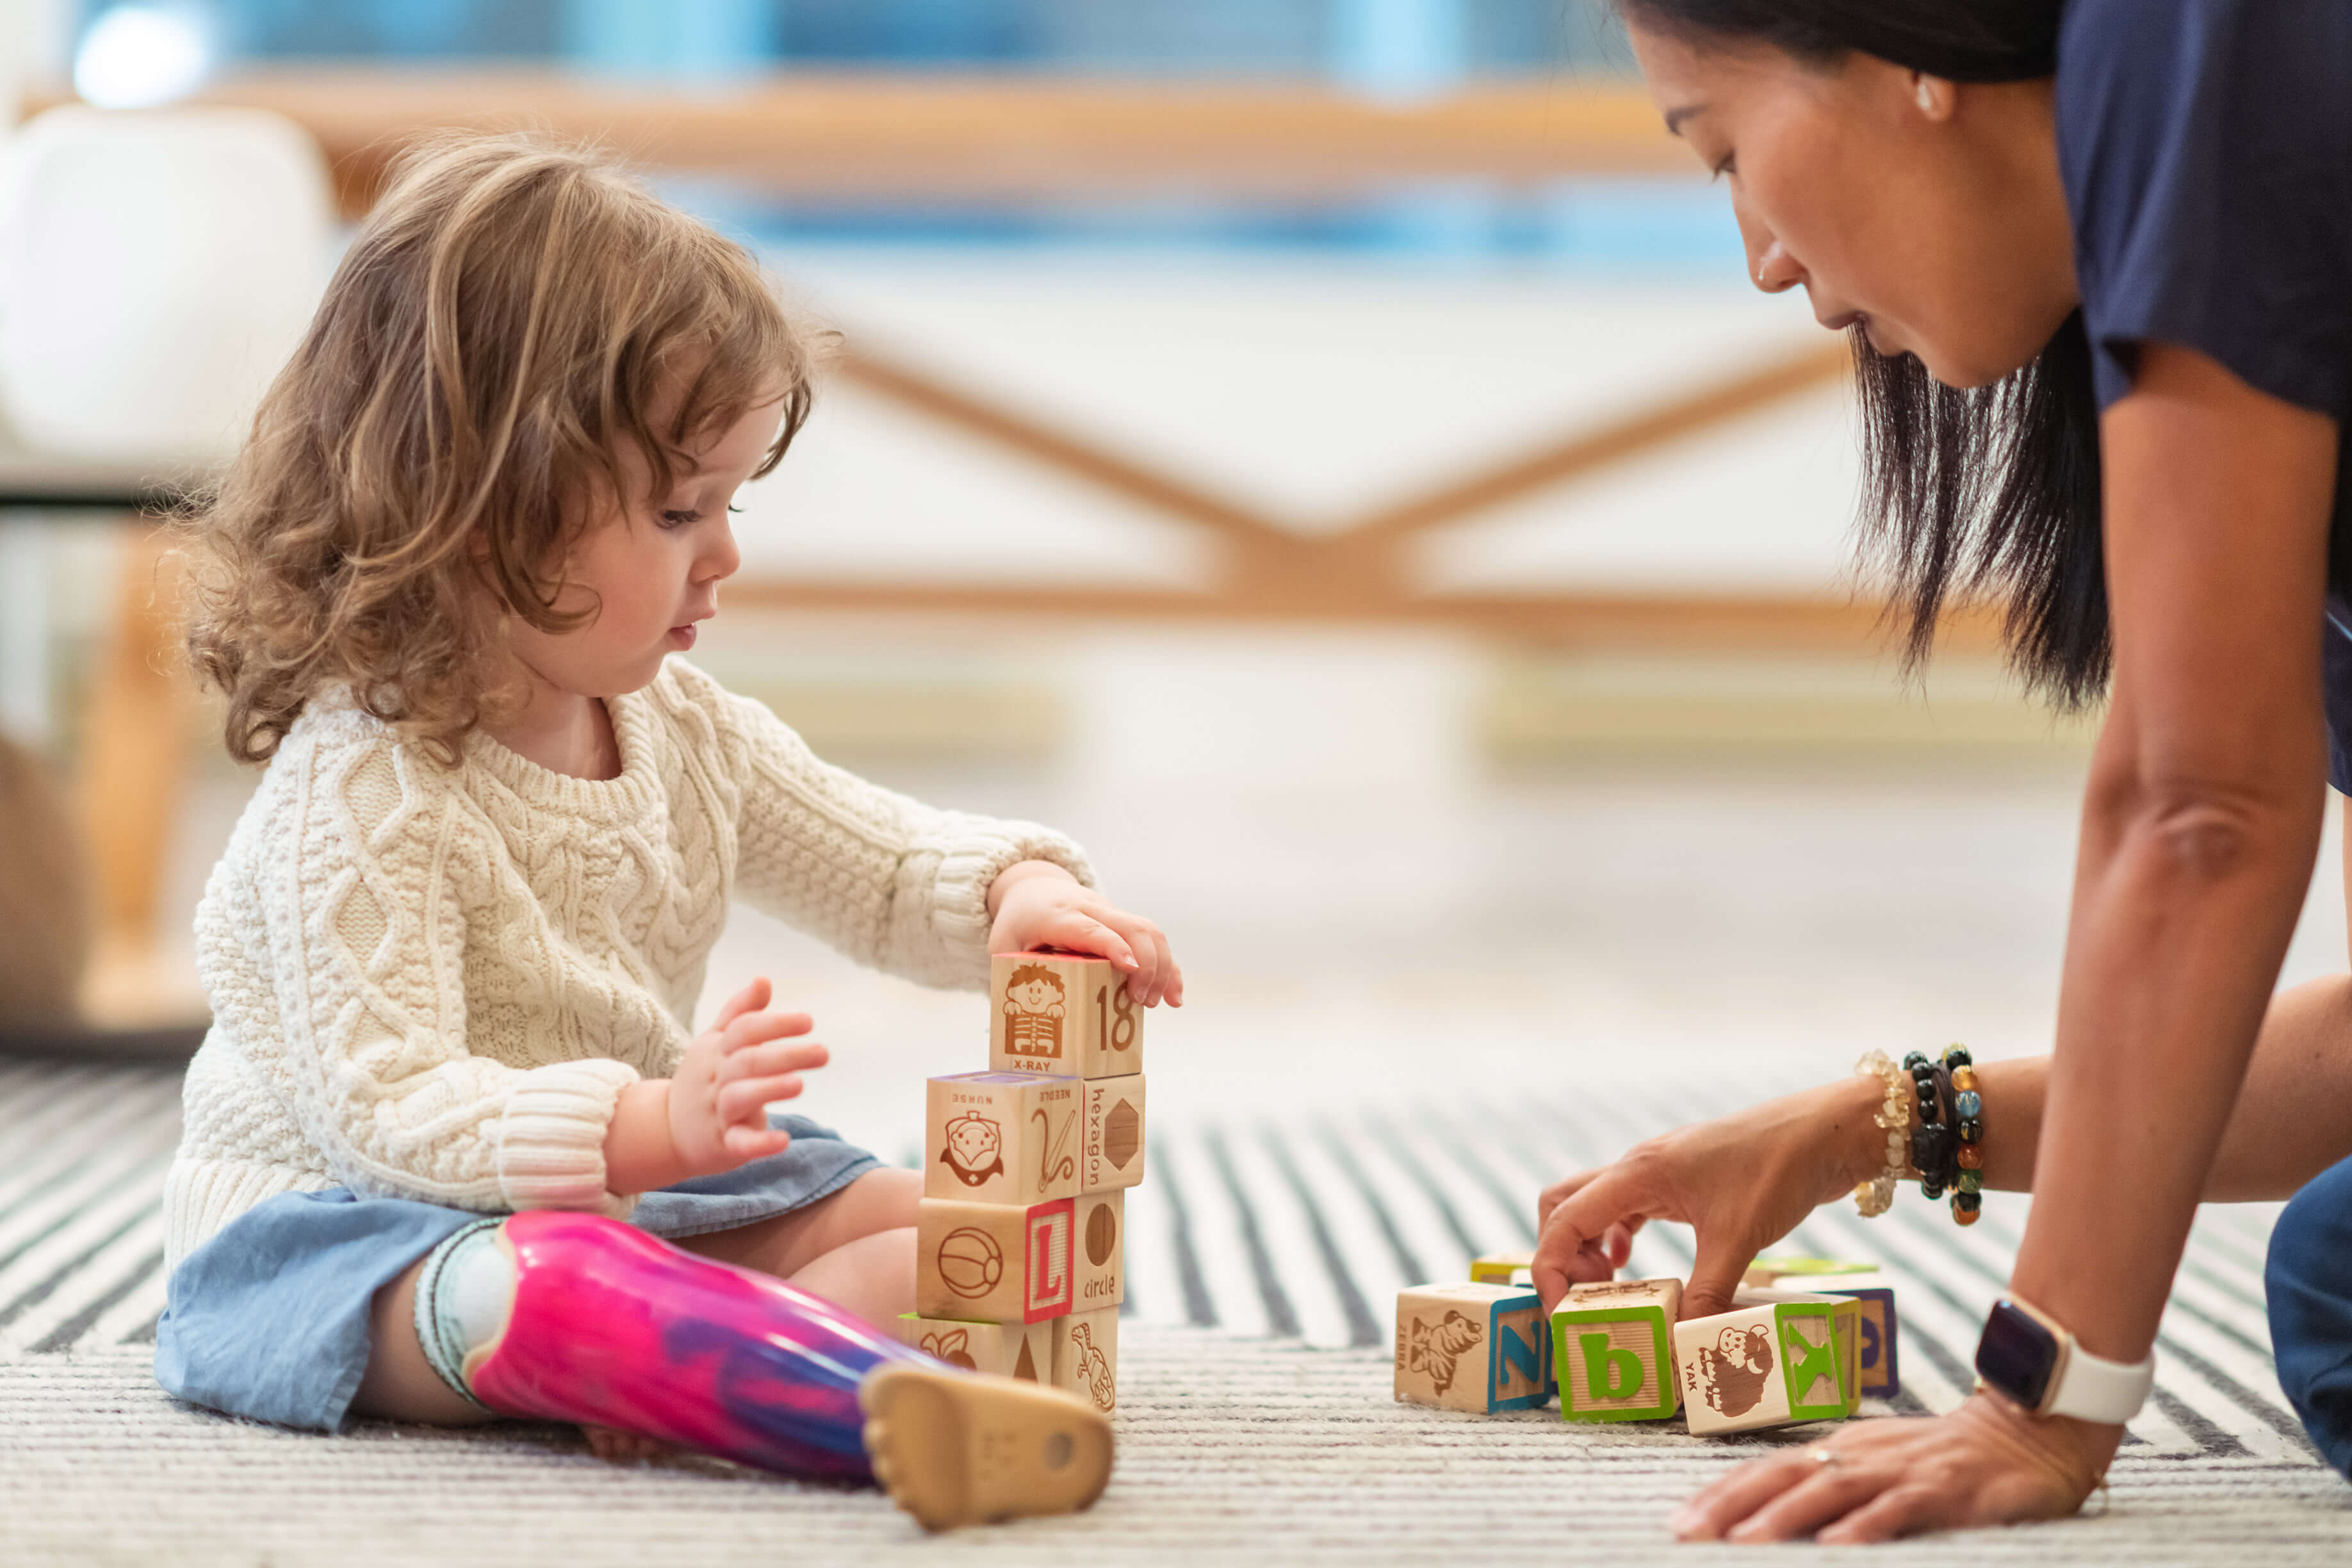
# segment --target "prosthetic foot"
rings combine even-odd
[[[592,1215],[536,1210],[462,1232],[433,1253],[417,1289],[417,1331],[428,1358],[455,1388],[497,1414],[620,1428],[782,1474],[877,1480],[929,1529],[1087,1507],[1107,1484],[1113,1447],[1108,1421],[1081,1400],[1033,1384],[961,1373],[887,1337],[831,1304],[772,1277],[698,1258],[625,1224]]]

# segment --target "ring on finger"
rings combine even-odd
[[[1843,1456],[1835,1449],[1824,1447],[1816,1447],[1809,1450],[1809,1456],[1816,1465],[1823,1468],[1835,1468],[1843,1463]]]

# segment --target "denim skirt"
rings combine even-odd
[[[457,1231],[484,1217],[480,1213],[403,1199],[368,1197],[338,1188],[274,1196],[239,1216],[181,1261],[168,1280],[166,1310],[157,1329],[156,1376],[163,1388],[177,1397],[231,1415],[330,1433],[343,1426],[372,1353],[371,1310],[374,1294]],[[643,1194],[628,1221],[656,1236],[676,1239],[740,1226],[802,1208],[834,1194],[878,1164],[874,1156],[805,1118],[771,1113],[771,1125],[793,1135],[786,1151],[721,1173]]]

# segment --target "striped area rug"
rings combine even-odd
[[[1672,1100],[1630,1093],[1396,1109],[1393,1113],[1155,1127],[1150,1179],[1129,1196],[1129,1318],[1139,1326],[1182,1328],[1311,1347],[1377,1352],[1388,1343],[1394,1291],[1408,1283],[1462,1278],[1474,1253],[1531,1240],[1534,1194],[1545,1181],[1610,1156],[1636,1138],[1709,1110],[1678,1089]],[[0,1359],[73,1352],[123,1354],[152,1341],[163,1298],[161,1181],[178,1131],[176,1070],[0,1063]],[[2200,1219],[2162,1328],[2158,1392],[2128,1434],[2135,1458],[2242,1467],[2314,1467],[2317,1460],[2278,1390],[2266,1338],[2260,1272],[2271,1207],[2210,1207]],[[1896,1409],[1943,1411],[1963,1397],[1977,1324],[2008,1271],[2023,1200],[1995,1195],[1980,1225],[1964,1232],[1913,1192],[1883,1220],[1864,1223],[1846,1206],[1822,1209],[1789,1241],[1788,1249],[1882,1261],[1897,1279],[1905,1390]],[[1654,1226],[1636,1243],[1633,1273],[1682,1273],[1690,1266],[1686,1232]]]

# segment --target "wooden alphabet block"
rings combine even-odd
[[[1416,1287],[1398,1294],[1393,1394],[1397,1400],[1480,1414],[1535,1407],[1543,1402],[1549,1381],[1540,1302],[1533,1290],[1513,1286],[1465,1283]]]
[[[1758,1258],[1743,1278],[1748,1285],[1852,1298],[1859,1303],[1857,1358],[1861,1392],[1864,1396],[1891,1397],[1899,1392],[1899,1329],[1892,1282],[1872,1264],[1793,1257]]]
[[[1555,1306],[1551,1318],[1552,1360],[1564,1421],[1611,1422],[1668,1419],[1680,1408],[1681,1390],[1675,1368],[1673,1333],[1682,1293],[1679,1279],[1607,1281],[1576,1286]]]
[[[1088,1401],[1106,1414],[1116,1409],[1118,1316],[1117,1308],[1105,1308],[1056,1318],[1051,1324],[1053,1346],[1053,1379],[1056,1385]]]
[[[1742,1289],[1730,1312],[1676,1324],[1674,1343],[1690,1431],[1698,1436],[1852,1415],[1858,1405],[1859,1304],[1849,1299],[1803,1293]]]
[[[1141,1074],[1084,1080],[1084,1120],[1079,1190],[1087,1194],[1131,1187],[1142,1182],[1145,1171],[1145,1077]]]
[[[1106,959],[1060,953],[1022,952],[992,955],[991,968],[991,1065],[993,1069],[1031,1071],[1085,1078],[1129,1076],[1142,1071],[1142,1036],[1145,1009],[1129,999],[1122,973]]]
[[[1033,1323],[1068,1313],[1074,1303],[1073,1234],[1075,1204],[1068,1198],[1026,1207],[928,1198],[919,1200],[916,1307],[921,1317]]]
[[[1474,1259],[1470,1267],[1471,1282],[1508,1285],[1531,1283],[1532,1249],[1488,1253]]]
[[[1022,1206],[1076,1195],[1078,1190],[1082,1082],[1076,1079],[1035,1074],[990,1071],[941,1076],[928,1080],[925,1196]]]
[[[926,1318],[908,1312],[898,1320],[900,1339],[908,1345],[965,1370],[1040,1383],[1049,1382],[1053,1375],[1053,1333],[1059,1318],[1034,1323],[961,1321]]]
[[[1076,1201],[1074,1243],[1076,1285],[1073,1310],[1076,1314],[1120,1305],[1124,1300],[1123,1258],[1125,1244],[1124,1190],[1084,1194]]]

